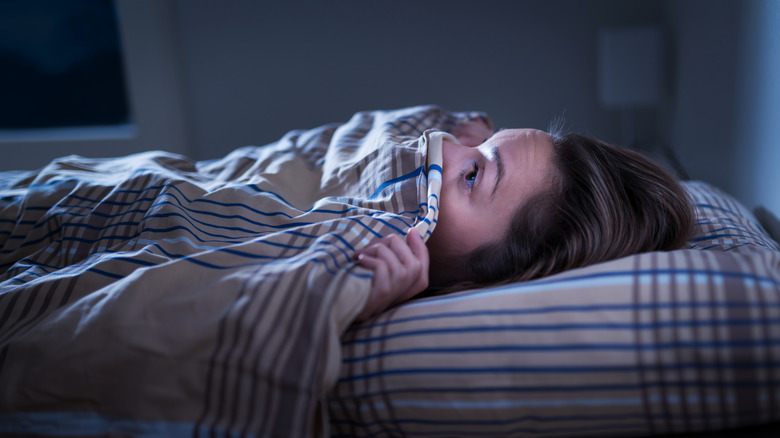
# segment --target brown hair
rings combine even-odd
[[[481,245],[463,261],[443,260],[452,269],[460,269],[456,284],[442,285],[446,291],[534,279],[571,269],[643,252],[678,249],[685,243],[693,228],[693,213],[690,200],[678,180],[642,154],[584,135],[571,133],[563,135],[553,134],[553,169],[548,188],[537,193],[517,209],[504,240]]]

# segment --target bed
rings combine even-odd
[[[360,325],[352,322],[364,304],[372,276],[353,261],[354,250],[382,235],[406,232],[410,226],[429,234],[435,216],[437,135],[485,114],[448,112],[432,105],[398,110],[360,112],[347,122],[291,132],[270,146],[241,148],[221,159],[200,162],[158,151],[110,159],[63,157],[38,170],[0,173],[0,436],[242,436],[265,437],[344,436],[572,436],[647,435],[723,429],[779,421],[780,250],[750,213],[734,199],[703,182],[686,183],[697,206],[697,230],[686,250],[633,256],[531,282],[411,301]]]

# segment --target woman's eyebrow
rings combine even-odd
[[[491,200],[494,197],[498,189],[500,183],[504,175],[504,166],[497,146],[494,146],[491,151],[496,160],[497,170],[497,174],[494,187],[490,196]]]

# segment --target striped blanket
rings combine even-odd
[[[159,151],[112,159],[62,158],[37,171],[0,173],[0,435],[154,436],[215,435],[274,437],[314,436],[328,434],[326,393],[337,381],[341,359],[339,338],[364,304],[371,280],[370,272],[353,263],[354,250],[388,233],[404,233],[413,225],[429,233],[428,184],[428,129],[447,130],[477,114],[448,113],[434,107],[419,107],[395,111],[357,113],[348,123],[292,132],[267,147],[244,147],[217,161],[197,162]]]

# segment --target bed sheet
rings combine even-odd
[[[339,337],[364,305],[372,275],[353,261],[354,250],[388,233],[404,233],[415,223],[424,234],[429,233],[435,218],[427,202],[435,198],[426,164],[432,144],[431,129],[446,130],[478,114],[448,112],[429,106],[393,111],[369,111],[356,114],[349,122],[290,132],[273,145],[241,148],[219,160],[196,162],[160,151],[112,159],[62,158],[37,171],[0,174],[0,435],[159,436],[241,435],[271,437],[327,435],[326,392],[336,384],[341,356]]]

